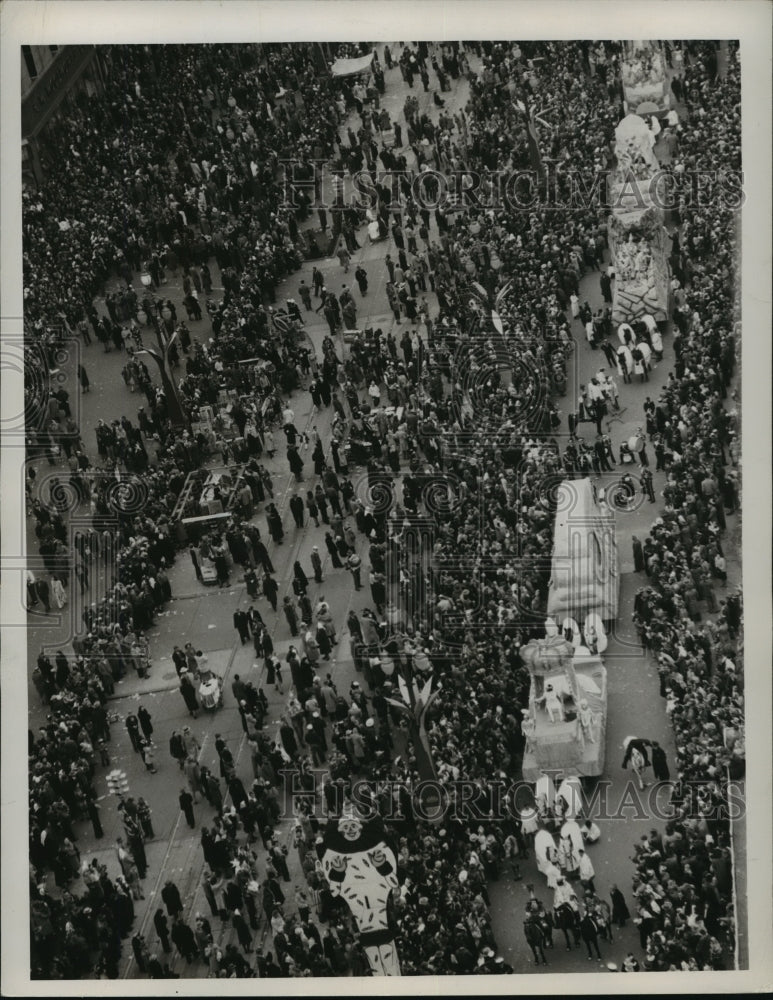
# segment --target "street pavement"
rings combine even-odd
[[[159,947],[151,921],[166,879],[178,883],[189,923],[197,912],[211,916],[198,884],[203,864],[198,832],[215,814],[205,800],[195,807],[197,829],[189,830],[176,801],[183,779],[167,748],[171,730],[189,724],[202,745],[201,762],[216,769],[215,735],[220,733],[234,753],[240,778],[251,781],[251,769],[231,684],[235,674],[263,687],[263,664],[256,662],[251,645],[242,646],[231,621],[234,610],[256,604],[268,625],[281,661],[292,639],[284,616],[274,614],[264,598],[251,603],[236,566],[229,586],[209,591],[198,583],[186,552],[181,552],[170,572],[173,598],[150,635],[152,666],[147,679],[126,676],[109,705],[113,718],[110,767],[125,770],[132,795],[144,795],[152,810],[155,836],[146,846],[150,870],[144,884],[146,900],[137,901],[135,928],[145,934],[151,951]],[[621,582],[619,621],[604,660],[609,674],[605,780],[610,782],[609,802],[619,801],[630,773],[621,771],[623,737],[632,734],[658,739],[673,762],[673,742],[654,666],[641,652],[631,622],[633,596],[644,575],[633,573],[630,540],[633,533],[643,538],[662,504],[663,475],[653,469],[657,504],[644,503],[617,518]],[[286,506],[295,489],[306,490],[317,481],[307,452],[303,483],[295,484],[281,449],[273,459],[261,458],[273,477],[275,501],[283,516],[285,536],[282,546],[267,542],[280,584],[279,602],[291,590],[292,564],[298,558],[308,573],[311,603],[324,594],[333,611],[340,640],[323,672],[330,671],[340,691],[347,693],[355,674],[344,621],[351,606],[359,611],[370,604],[367,588],[356,594],[348,571],[331,569],[324,544],[325,525],[297,530]],[[127,390],[120,373],[127,357],[121,352],[106,353],[96,341],[80,350],[91,381],[91,392],[79,396],[72,365],[64,368],[71,397],[78,397],[80,426],[90,459],[99,462],[93,430],[99,417],[108,421],[124,413],[133,420],[145,397]],[[335,256],[317,261],[328,287],[338,295],[344,282],[354,288],[359,327],[372,326],[401,333],[386,300],[384,255],[395,250],[391,238],[371,245],[364,227],[347,275]],[[534,970],[521,926],[528,881],[547,904],[551,900],[532,859],[522,864],[523,881],[515,883],[508,872],[490,887],[493,928],[500,952],[517,972]],[[619,818],[600,821],[602,840],[589,850],[597,874],[596,889],[605,898],[616,882],[634,911],[630,893],[633,844],[652,827],[663,827],[645,807],[643,818],[630,808]],[[224,678],[224,707],[191,720],[181,696],[171,654],[173,645],[189,642],[206,653],[212,668]],[[622,413],[609,427],[615,451],[644,422],[642,405],[646,395],[657,398],[673,359],[670,336],[665,336],[666,356],[645,384],[619,385]],[[105,836],[97,842],[88,823],[77,824],[78,843],[83,859],[101,858],[113,876],[119,872],[114,840],[122,831],[116,800],[108,793],[102,768],[96,778]],[[590,349],[577,322],[566,397],[559,402],[565,434],[567,412],[574,407],[579,387],[606,361],[602,352]],[[122,720],[143,703],[153,718],[158,774],[148,773],[132,748]],[[70,626],[66,608],[61,617],[29,615],[30,672],[40,645],[55,650],[66,639]],[[316,412],[307,392],[297,391],[289,398],[299,429],[318,428],[324,443],[329,439],[330,409]],[[567,953],[557,933],[546,972],[593,971],[599,963],[588,962],[583,948]],[[397,67],[386,71],[387,91],[381,102],[400,121],[407,88]],[[620,962],[629,949],[640,955],[638,934],[630,923],[612,945],[601,944],[604,961]],[[311,261],[277,288],[277,303],[295,297],[301,277],[311,286]],[[319,355],[327,326],[320,313],[305,313],[307,337]],[[588,300],[594,311],[602,304],[597,271],[581,280],[580,301]],[[271,708],[266,731],[271,732],[285,704],[290,677],[285,677],[284,695],[264,687]],[[449,111],[465,106],[469,83],[460,79],[444,97]],[[33,731],[45,719],[45,709],[30,683],[29,724]],[[179,271],[161,288],[183,315],[181,277]],[[203,963],[191,966],[170,955],[172,969],[185,977],[203,977],[207,971]],[[315,544],[324,556],[323,583],[315,584],[308,559]],[[359,262],[368,270],[369,290],[363,299],[352,277]],[[411,91],[435,121],[437,110],[418,80]],[[215,938],[222,946],[235,938],[229,926],[212,917]],[[193,338],[205,339],[212,333],[205,312],[201,322],[189,324]],[[123,978],[140,975],[127,944],[121,971]],[[728,552],[730,587],[741,578],[737,561]],[[278,830],[288,839],[294,821],[287,814]],[[252,520],[267,537],[261,504]],[[223,293],[216,265],[210,261],[216,294]],[[289,857],[292,878],[300,875],[294,850]],[[37,550],[27,519],[28,552]],[[592,442],[596,430],[592,424],[580,428]],[[438,308],[434,294],[426,293],[433,316]],[[262,921],[255,944],[265,941],[266,929]],[[366,555],[364,540],[358,537],[358,551]],[[315,212],[304,227],[318,225]],[[292,893],[288,893],[287,912],[293,911]],[[355,469],[352,482],[362,488]],[[619,467],[605,479],[619,477]],[[731,516],[728,534],[736,527]]]

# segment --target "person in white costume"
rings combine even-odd
[[[538,701],[544,702],[546,710],[549,716],[551,723],[558,721],[564,721],[563,704],[551,684],[546,684],[545,693]]]

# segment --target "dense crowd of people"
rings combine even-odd
[[[96,863],[83,865],[84,896],[69,889],[81,869],[71,821],[89,817],[99,837],[94,768],[109,761],[109,697],[126,670],[149,671],[146,634],[171,595],[168,573],[179,547],[172,516],[187,475],[216,455],[242,468],[244,487],[226,525],[190,546],[196,576],[210,560],[221,586],[240,565],[251,597],[277,601],[271,556],[251,518],[264,502],[269,539],[280,543],[284,531],[262,459],[283,447],[297,483],[308,463],[320,482],[299,487],[291,508],[296,526],[322,518],[332,568],[348,570],[358,591],[365,569],[373,607],[346,619],[358,681],[346,695],[323,670],[337,639],[334,615],[323,595],[311,603],[308,576],[321,583],[321,562],[294,569],[293,592],[281,606],[295,645],[281,662],[258,610],[233,623],[266,664],[265,684],[289,696],[274,739],[267,737],[264,691],[235,678],[231,688],[250,747],[252,783],[246,788],[227,742],[216,736],[220,774],[202,767],[191,731],[174,734],[170,750],[185,778],[179,805],[189,820],[200,795],[215,812],[201,833],[209,914],[188,925],[172,882],[153,921],[165,958],[137,933],[131,943],[139,971],[163,979],[170,949],[215,977],[368,974],[348,908],[331,896],[316,852],[325,827],[317,819],[313,767],[329,768],[322,795],[332,816],[339,815],[356,782],[390,779],[409,788],[419,779],[418,755],[394,700],[401,670],[435,682],[426,732],[440,782],[519,778],[529,675],[518,650],[543,634],[557,482],[615,462],[600,419],[617,401],[617,386],[601,368],[588,395],[569,416],[570,443],[559,448],[561,373],[578,315],[592,326],[591,345],[605,347],[611,324],[576,307],[581,276],[603,268],[607,209],[425,208],[404,189],[390,219],[396,259],[387,258],[389,304],[405,332],[357,331],[343,357],[333,339],[352,309],[316,281],[299,294],[309,312],[312,292],[331,325],[319,358],[305,346],[300,309],[285,324],[273,311],[278,283],[296,271],[308,249],[300,227],[309,205],[287,208],[277,166],[284,159],[375,162],[379,99],[393,66],[391,51],[374,65],[373,85],[342,88],[315,71],[306,46],[206,47],[126,50],[104,92],[51,126],[49,155],[64,156],[68,179],[24,195],[25,327],[50,350],[68,328],[127,353],[126,383],[147,397],[136,427],[126,417],[95,428],[101,468],[91,469],[71,426],[69,487],[91,507],[94,526],[71,555],[65,549],[66,496],[57,474],[42,502],[29,482],[30,508],[52,581],[89,590],[89,570],[113,574],[102,605],[86,604],[71,656],[39,657],[32,679],[51,715],[44,731],[30,739],[33,974],[58,978],[95,973],[113,978],[144,878],[143,810],[125,810],[117,879]],[[722,968],[733,933],[728,901],[728,828],[722,817],[726,780],[743,772],[742,614],[739,594],[728,597],[715,623],[696,624],[719,611],[714,588],[728,579],[721,538],[738,498],[736,416],[724,407],[735,358],[734,241],[717,242],[712,233],[731,230],[732,211],[681,207],[675,216],[674,372],[660,398],[645,405],[646,430],[666,479],[663,512],[634,559],[651,584],[637,595],[635,622],[658,664],[678,747],[677,819],[637,848],[636,910],[644,968]],[[533,166],[532,129],[564,195],[572,189],[572,167],[591,185],[610,163],[620,108],[616,45],[527,42],[404,46],[396,62],[406,83],[469,79],[470,102],[453,117],[436,94],[437,122],[405,102],[406,137],[416,160],[481,178],[480,198],[491,197],[490,173]],[[530,842],[519,821],[425,824],[408,809],[393,830],[401,887],[391,917],[404,974],[509,972],[492,934],[487,883],[528,857]],[[708,44],[692,44],[681,87],[688,113],[674,166],[737,169],[740,145],[739,66],[731,45],[726,78],[713,79]],[[298,916],[286,912],[287,854],[275,836],[284,768],[296,770],[308,807],[296,824],[294,843],[307,886],[293,889]],[[153,341],[152,327],[172,343],[189,430],[174,426],[163,390],[155,386],[137,350]],[[580,910],[556,888],[554,915],[569,944],[611,938],[611,917],[592,889]],[[334,414],[330,442],[298,432],[287,395],[300,388]],[[195,649],[173,655],[191,716],[199,707],[192,681],[202,676]],[[181,268],[188,324],[159,293]],[[100,319],[92,303],[114,273],[128,284]],[[140,719],[131,745],[153,771],[152,725]],[[39,437],[52,449],[69,414],[59,399]],[[272,950],[251,961],[260,909],[271,931]],[[366,216],[333,211],[349,247]],[[216,946],[209,917],[231,924],[239,945]],[[363,124],[344,141],[339,126],[353,104]],[[697,780],[705,819],[696,820],[686,785]],[[143,300],[128,291],[135,272],[150,275]],[[195,337],[203,297],[213,338]],[[224,292],[216,303],[209,266],[215,258]],[[706,143],[707,116],[723,130],[721,143]],[[644,328],[640,339],[662,357],[662,340]],[[45,872],[54,871],[61,894],[46,892]],[[434,316],[422,295],[429,285],[439,302]],[[368,474],[358,490],[349,474],[357,465]],[[587,422],[597,425],[594,443],[582,437]],[[31,579],[30,600],[49,595]],[[526,924],[543,920],[536,900]],[[412,540],[432,537],[431,553]]]
[[[650,413],[658,467],[667,471],[663,511],[642,545],[638,569],[646,573],[649,585],[637,593],[634,618],[643,642],[657,660],[662,694],[674,728],[677,747],[676,817],[661,838],[653,835],[637,853],[637,894],[645,969],[726,968],[725,947],[733,942],[728,784],[744,778],[743,607],[740,590],[718,600],[727,585],[725,548],[726,516],[740,508],[737,407],[725,408],[735,368],[740,311],[735,285],[727,279],[735,270],[737,247],[732,210],[720,203],[683,219],[681,252],[690,265],[686,293],[675,314],[675,373]],[[683,129],[681,155],[687,167],[729,171],[739,168],[739,64],[731,57],[726,77],[712,83],[710,67],[687,67],[682,82],[685,103],[697,126]],[[703,118],[713,113],[717,122],[717,144],[706,144]],[[712,238],[724,230],[725,240]]]

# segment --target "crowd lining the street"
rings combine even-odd
[[[571,443],[560,453],[556,370],[573,334],[579,277],[604,267],[604,212],[432,212],[405,199],[392,231],[398,263],[388,262],[395,317],[413,327],[400,338],[374,331],[355,337],[344,360],[334,340],[349,305],[312,283],[331,326],[319,361],[296,333],[279,333],[270,310],[278,283],[301,266],[303,210],[279,209],[278,150],[307,159],[371,152],[380,79],[392,80],[392,53],[374,75],[376,87],[350,94],[364,124],[346,143],[336,134],[344,115],[332,83],[314,73],[302,46],[267,46],[264,65],[234,48],[208,45],[199,52],[170,46],[162,62],[141,48],[128,48],[105,92],[51,129],[51,155],[64,153],[67,178],[25,195],[24,236],[27,331],[52,347],[68,328],[127,353],[131,380],[146,393],[148,412],[95,429],[102,469],[91,469],[69,418],[66,398],[55,401],[36,443],[54,465],[65,439],[69,470],[42,501],[29,480],[30,507],[48,574],[71,601],[90,586],[89,569],[99,558],[115,577],[101,606],[86,604],[72,656],[39,657],[32,678],[50,714],[46,727],[30,737],[33,975],[54,978],[117,977],[123,939],[130,937],[138,969],[154,978],[169,976],[170,941],[189,965],[206,962],[211,977],[368,974],[346,906],[331,897],[315,850],[323,829],[312,808],[297,820],[293,843],[307,885],[288,888],[287,850],[278,839],[280,773],[289,763],[309,790],[312,766],[328,765],[324,802],[339,812],[356,777],[416,782],[416,756],[393,704],[400,659],[441,685],[426,728],[440,781],[518,778],[529,677],[518,648],[543,630],[554,505],[551,483],[604,470],[614,458],[600,421],[616,404],[617,386],[602,368],[570,419]],[[643,969],[722,968],[732,944],[727,823],[714,817],[726,798],[726,781],[743,773],[743,653],[741,596],[728,596],[720,613],[713,586],[725,584],[724,515],[738,508],[737,425],[724,406],[735,359],[734,245],[730,213],[681,207],[675,263],[683,275],[669,345],[676,359],[669,385],[644,416],[659,466],[668,472],[663,511],[640,550],[649,585],[638,594],[635,620],[645,646],[656,656],[677,743],[677,780],[702,782],[702,819],[687,811],[637,849],[635,889]],[[223,463],[245,464],[245,488],[226,527],[191,546],[191,559],[211,558],[221,585],[240,567],[251,596],[276,606],[275,567],[253,515],[264,504],[270,541],[281,543],[284,529],[261,458],[283,441],[296,481],[313,466],[320,483],[299,490],[294,524],[323,520],[331,569],[347,569],[357,590],[366,569],[373,608],[346,620],[358,682],[344,695],[324,668],[338,637],[331,605],[306,591],[322,581],[321,562],[294,569],[294,595],[281,604],[295,646],[282,663],[258,610],[233,624],[266,663],[265,684],[289,695],[276,740],[265,735],[266,695],[235,677],[231,687],[249,744],[252,776],[237,775],[231,749],[218,738],[219,776],[199,765],[196,739],[183,729],[170,752],[182,770],[181,808],[186,816],[201,796],[215,812],[201,832],[204,892],[212,912],[187,921],[174,883],[164,887],[152,947],[132,926],[135,899],[141,899],[149,816],[141,798],[124,809],[125,841],[116,850],[121,876],[80,856],[72,823],[87,819],[101,836],[94,776],[109,760],[109,698],[126,670],[148,671],[147,632],[172,595],[167,573],[179,551],[170,518],[186,475],[219,454]],[[441,93],[464,73],[471,82],[465,113],[422,118],[406,103],[406,131],[415,155],[424,137],[433,144],[439,165],[511,170],[529,163],[524,124],[512,101],[522,94],[552,110],[555,127],[539,137],[552,160],[604,170],[620,113],[614,47],[575,43],[469,44],[484,66],[473,74],[462,44],[435,49],[405,46],[396,62],[406,83],[433,73]],[[404,975],[513,971],[496,952],[486,883],[518,870],[533,846],[519,821],[431,826],[407,812],[393,825],[402,887],[391,914]],[[740,149],[739,68],[731,45],[727,78],[713,79],[709,45],[692,44],[681,87],[689,116],[680,133],[680,164],[736,167]],[[229,443],[222,426],[189,434],[171,426],[168,402],[134,355],[156,321],[178,334],[182,408],[194,419],[225,392],[238,433]],[[612,939],[612,921],[627,909],[612,892],[612,911],[585,877],[583,902],[565,888],[576,872],[568,865],[548,911],[532,893],[525,914],[527,941],[535,925],[562,929],[568,947]],[[155,293],[166,273],[184,269],[190,324],[201,322],[198,294],[211,296],[211,257],[223,278],[223,299],[206,303],[213,340],[185,335],[164,300],[108,302],[108,320],[92,304],[111,276],[147,270]],[[331,441],[298,431],[286,394],[301,389],[335,413]],[[92,509],[94,528],[67,554],[65,483]],[[192,647],[174,656],[186,705],[195,718],[203,664]],[[148,713],[129,733],[149,772],[156,767]],[[422,562],[404,542],[420,521],[433,539],[431,558]],[[608,314],[590,318],[592,346],[603,347],[611,330]],[[261,909],[273,946],[252,964]],[[213,922],[229,921],[239,944],[217,945]],[[489,306],[505,282],[513,282],[496,304],[503,332],[487,328]],[[439,301],[436,317],[415,301],[429,281]],[[347,246],[363,219],[342,218]],[[46,588],[31,580],[28,593],[48,606]],[[108,513],[120,518],[118,535],[101,526]],[[583,423],[596,423],[596,441],[583,440]],[[295,95],[295,105],[274,99],[281,87]],[[352,484],[357,466],[367,473],[362,490]],[[59,893],[46,891],[46,873],[53,871]],[[615,347],[617,375],[629,374]]]

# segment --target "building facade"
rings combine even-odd
[[[42,180],[42,169],[39,153],[39,141],[47,126],[66,110],[82,94],[92,96],[103,88],[105,76],[104,51],[100,52],[94,45],[22,45],[21,50],[21,87],[22,179],[25,184],[37,185]]]

